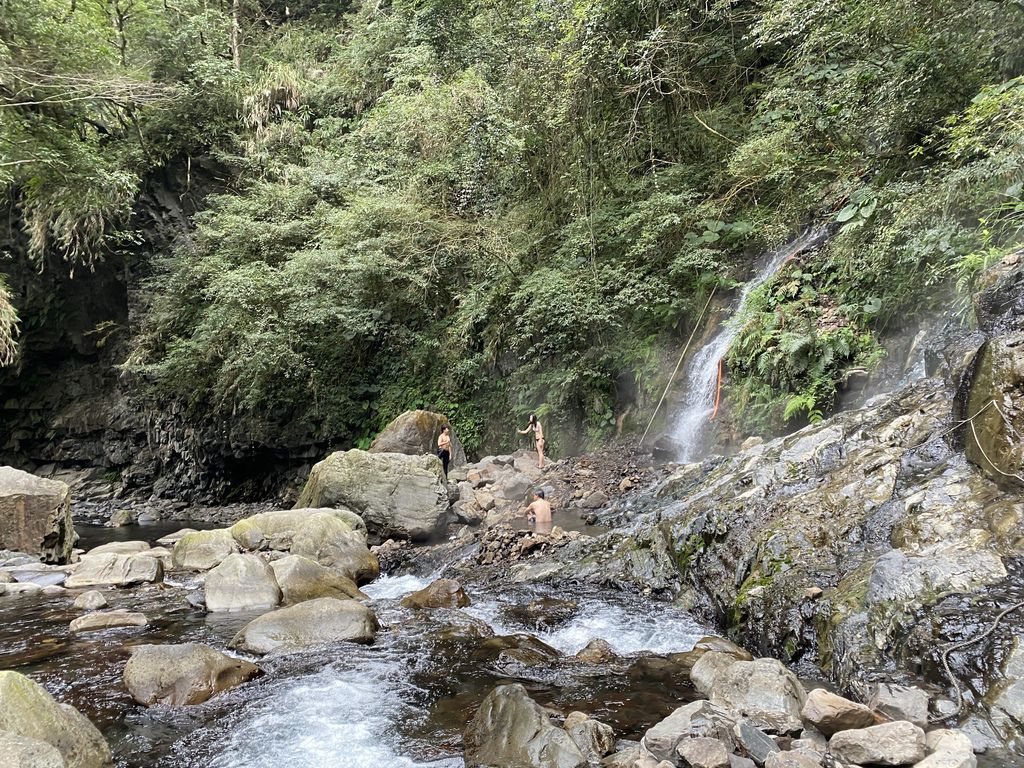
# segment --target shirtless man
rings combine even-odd
[[[535,442],[538,454],[538,468],[543,469],[544,465],[544,454],[545,442],[543,429],[536,415],[531,413],[527,427],[522,430],[517,430],[518,434],[526,434],[532,431],[534,434]]]
[[[547,501],[543,490],[537,490],[534,494],[534,499],[532,503],[525,508],[526,517],[529,522],[535,526],[538,532],[550,533],[552,529],[552,509],[551,504]]]
[[[437,441],[438,449],[437,455],[442,461],[445,478],[448,478],[448,471],[451,455],[452,441],[450,435],[450,425],[444,425],[439,436]]]

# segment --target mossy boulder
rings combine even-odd
[[[180,569],[198,571],[208,570],[219,564],[230,555],[238,552],[239,548],[229,529],[214,529],[187,533],[175,543],[172,555],[172,561],[175,568]]]
[[[181,706],[198,704],[206,701],[215,695],[238,685],[258,675],[261,670],[249,661],[230,657],[204,644],[188,643],[176,645],[136,645],[124,670],[123,677],[126,687],[136,701],[147,706],[158,704]]]
[[[267,548],[282,550],[290,550],[295,535],[315,514],[328,513],[340,519],[352,530],[366,536],[366,525],[358,515],[346,509],[315,509],[298,508],[289,510],[280,510],[261,513],[244,519],[234,524],[229,530],[237,545],[244,550],[254,551]]]
[[[377,557],[369,551],[363,534],[352,529],[349,524],[331,512],[320,512],[311,515],[293,539],[290,553],[308,558],[324,566],[334,569],[344,576],[360,584],[370,582],[380,574],[380,566]]]
[[[380,538],[395,537],[424,540],[444,532],[449,502],[447,486],[440,461],[435,455],[408,455],[396,453],[373,453],[355,449],[334,453],[313,467],[296,507],[338,507],[352,510],[364,520],[370,532]]]
[[[437,452],[437,441],[443,426],[451,426],[452,449],[450,467],[459,466],[467,463],[464,449],[447,417],[435,412],[423,410],[406,411],[388,424],[376,437],[369,448],[370,453],[399,453],[412,455],[433,454]]]
[[[245,626],[232,640],[231,647],[257,654],[297,651],[310,646],[336,643],[343,641],[369,643],[373,641],[379,627],[375,614],[367,607],[355,601],[325,597],[307,601],[262,615]]]
[[[84,716],[72,707],[58,702],[41,686],[29,678],[14,671],[0,671],[0,733],[7,732],[25,738],[47,743],[60,752],[65,768],[105,768],[112,765],[111,750],[99,730]]]
[[[270,563],[283,596],[283,602],[288,605],[324,597],[365,599],[366,595],[360,591],[354,580],[331,568],[324,566],[309,558],[293,554]]]

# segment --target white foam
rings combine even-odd
[[[371,583],[361,587],[362,591],[372,599],[380,600],[391,599],[397,599],[427,586],[434,579],[430,577],[424,578],[410,574],[399,576],[383,575]]]
[[[415,768],[420,765],[435,768],[460,768],[463,760],[454,758],[428,763],[417,762],[397,747],[401,739],[395,725],[416,716],[418,712],[408,701],[415,688],[408,680],[408,662],[385,655],[376,658],[368,651],[363,657],[332,665],[317,673],[286,681],[252,708],[222,741],[214,746],[215,755],[209,768],[320,768],[337,765],[347,768]]]
[[[666,605],[648,603],[642,608],[593,599],[580,601],[579,609],[575,616],[563,625],[547,631],[528,630],[546,643],[566,654],[575,654],[592,640],[599,638],[607,641],[617,654],[628,654],[646,650],[656,653],[670,653],[691,650],[695,641],[709,633],[689,615]],[[480,602],[468,608],[467,612],[489,623],[497,634],[508,634],[525,631],[521,626],[507,625],[501,621],[500,612],[505,603],[493,600]]]

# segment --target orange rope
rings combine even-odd
[[[717,379],[716,394],[713,412],[708,420],[710,421],[714,420],[717,415],[720,403],[724,356],[718,360],[718,374]]]

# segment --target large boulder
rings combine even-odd
[[[140,645],[133,648],[131,657],[124,668],[123,680],[134,700],[145,705],[162,704],[180,706],[202,703],[218,693],[240,684],[256,676],[260,671],[257,666],[245,660],[230,657],[204,644],[189,643],[178,645]]]
[[[245,550],[255,551],[266,548],[278,550],[290,550],[295,536],[310,519],[314,515],[319,513],[330,514],[340,519],[352,530],[366,537],[366,525],[358,515],[346,509],[312,509],[299,508],[290,510],[280,510],[261,513],[244,519],[236,523],[229,529],[238,546]]]
[[[750,662],[738,661],[728,666],[715,675],[710,697],[713,704],[741,714],[754,725],[770,732],[785,733],[799,731],[802,727],[801,712],[806,696],[802,684],[782,663],[774,659],[758,659]]]
[[[230,531],[226,529],[215,529],[188,533],[181,537],[174,545],[172,558],[175,569],[203,571],[213,568],[230,555],[238,552],[239,548]]]
[[[311,515],[294,537],[290,553],[311,559],[320,564],[334,569],[346,577],[360,584],[370,582],[380,574],[380,566],[377,557],[369,551],[364,534],[352,528],[347,522],[331,512],[318,512]]]
[[[463,736],[465,768],[485,768],[491,766],[515,766],[523,768],[582,768],[588,765],[587,759],[566,731],[553,725],[542,707],[531,699],[521,684],[497,686],[484,700],[467,726]]]
[[[400,601],[402,606],[415,609],[438,608],[462,608],[470,605],[470,599],[458,581],[447,579],[438,579],[422,589],[408,595]]]
[[[49,744],[59,752],[66,768],[105,768],[112,765],[111,753],[108,745],[98,729],[71,706],[58,703],[44,688],[25,676],[12,671],[0,671],[0,734],[17,736]],[[22,748],[32,746],[22,741]]]
[[[371,453],[355,449],[334,453],[314,466],[296,507],[344,507],[355,511],[366,523],[370,531],[382,538],[395,537],[425,540],[443,531],[448,507],[448,492],[440,460],[434,455],[413,456],[395,453]]]
[[[823,689],[819,688],[811,691],[807,696],[801,712],[802,718],[826,736],[831,736],[838,731],[865,728],[875,724],[875,717],[868,707],[832,693]]]
[[[366,643],[372,642],[379,627],[375,615],[369,608],[356,601],[325,597],[307,601],[273,611],[257,618],[244,627],[232,640],[231,647],[257,654],[265,654],[277,651],[298,650],[308,646],[346,641]]]
[[[726,744],[733,744],[732,728],[735,724],[733,714],[703,699],[686,705],[677,709],[665,719],[648,729],[641,741],[644,748],[656,759],[674,762],[678,746],[684,739],[699,738],[709,738],[722,740]]]
[[[63,482],[41,478],[5,465],[0,470],[0,549],[7,549],[39,555],[45,563],[65,563],[70,559],[75,536],[71,511],[69,487]]]
[[[204,585],[205,603],[209,612],[221,612],[251,610],[264,610],[276,607],[280,603],[282,594],[270,565],[256,554],[231,554],[207,574]]]
[[[137,554],[151,549],[148,543],[144,541],[133,540],[135,541],[115,541],[106,543],[93,548],[86,552],[85,555],[110,554],[120,554],[124,555]]]
[[[65,768],[65,763],[60,751],[47,742],[18,735],[10,732],[0,731],[0,765],[4,768]]]
[[[159,581],[162,577],[163,567],[160,559],[139,554],[119,554],[111,552],[107,553],[83,555],[75,571],[69,575],[65,581],[65,586],[70,589],[104,585],[121,586]]]
[[[286,604],[296,604],[309,600],[324,597],[365,599],[367,597],[352,579],[333,569],[322,565],[306,557],[298,555],[289,555],[270,564],[282,593],[282,602]]]
[[[452,426],[445,415],[423,410],[406,411],[397,417],[384,428],[373,441],[369,449],[370,453],[398,453],[412,455],[435,454],[437,450],[437,440],[444,425]],[[450,467],[459,466],[466,463],[465,451],[453,428],[451,432],[452,444]]]
[[[897,721],[861,729],[841,731],[833,735],[829,742],[829,748],[833,755],[841,761],[860,765],[897,766],[914,764],[924,759],[926,752],[926,737],[922,728],[905,721]]]

